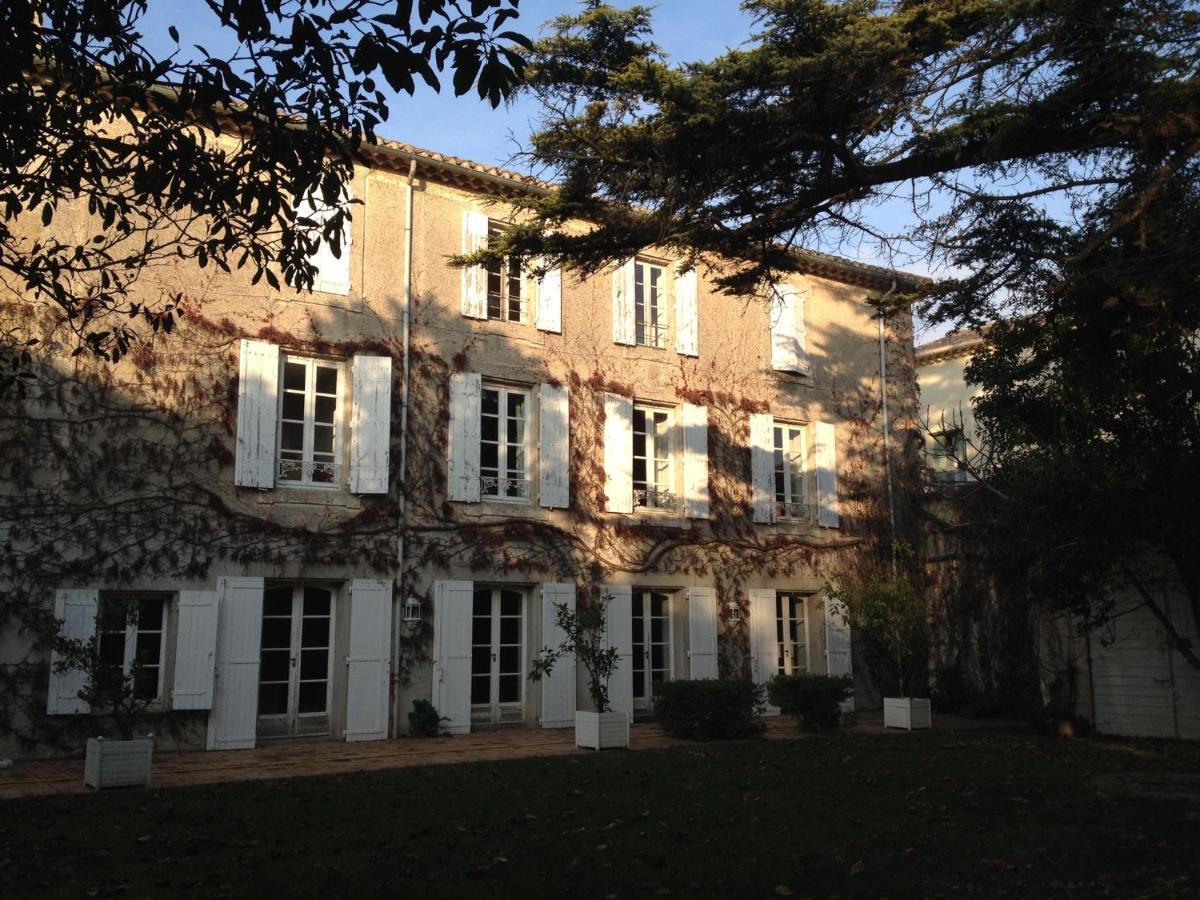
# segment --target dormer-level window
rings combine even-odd
[[[335,486],[340,484],[342,441],[339,427],[343,376],[341,364],[332,361],[286,355],[284,359],[278,437],[278,481],[282,484],[321,486]]]
[[[667,345],[668,325],[667,280],[663,266],[639,259],[634,262],[634,320],[636,345],[664,349]]]
[[[526,300],[522,292],[521,264],[519,257],[508,256],[491,262],[486,266],[487,292],[487,319],[492,320],[519,322],[526,322]],[[505,230],[501,224],[489,222],[489,240],[493,240]]]

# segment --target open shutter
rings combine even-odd
[[[674,281],[676,322],[676,353],[691,356],[698,356],[698,306],[697,271],[693,269],[684,273],[677,273]]]
[[[576,708],[576,656],[572,653],[563,656],[555,662],[551,674],[541,679],[541,706],[540,725],[544,728],[569,727],[574,725]],[[569,609],[575,609],[575,585],[571,583],[548,583],[542,585],[542,646],[553,650],[558,648],[566,638],[566,632],[558,625],[555,604],[566,604]]]
[[[388,489],[390,446],[390,431],[392,363],[391,357],[356,355],[353,360],[352,409],[350,444],[350,489],[352,493],[386,493]]]
[[[778,670],[778,649],[776,631],[777,622],[776,613],[776,591],[772,589],[752,589],[748,591],[750,603],[749,616],[752,678],[756,684],[766,685]],[[767,715],[779,715],[779,708],[768,705],[765,710]]]
[[[351,582],[349,645],[346,661],[347,679],[347,704],[344,737],[347,742],[386,739],[389,717],[389,685],[392,608],[392,582],[379,580],[357,579]]]
[[[455,373],[450,375],[450,410],[448,434],[448,471],[447,482],[448,498],[453,501],[476,502],[480,501],[480,485],[479,480],[481,375],[474,373]]]
[[[606,506],[607,512],[632,513],[633,492],[632,475],[633,464],[632,399],[615,394],[605,394],[604,454]]]
[[[751,485],[754,522],[770,524],[776,521],[776,512],[774,478],[774,448],[773,417],[767,414],[750,414],[749,421],[751,464]]]
[[[567,387],[541,384],[538,389],[540,415],[539,434],[539,499],[541,506],[549,508],[567,508],[569,504],[569,396]]]
[[[634,345],[636,332],[635,325],[635,259],[629,258],[613,273],[612,288],[613,339],[616,344]]]
[[[487,282],[486,271],[482,265],[460,268],[461,305],[462,315],[473,318],[487,319]],[[483,213],[471,210],[464,210],[462,225],[462,255],[468,255],[486,249],[488,241],[488,217]]]
[[[538,330],[556,333],[561,333],[562,277],[561,269],[554,268],[546,271],[537,288],[537,303],[536,326]]]
[[[807,337],[805,303],[805,298],[803,293],[792,287],[794,338],[794,349],[796,365],[795,371],[802,374],[810,374],[810,368],[807,351]]]
[[[452,734],[470,733],[471,627],[473,592],[473,581],[439,580],[434,585],[434,651],[432,681],[432,701],[439,715],[448,720],[444,725],[445,730]]]
[[[706,407],[690,404],[683,404],[680,408],[680,429],[682,433],[684,506],[687,518],[708,518],[710,511],[709,494],[708,447],[708,416]]]
[[[806,349],[806,328],[804,318],[804,298],[798,289],[788,284],[773,285],[770,295],[771,334],[772,354],[772,368],[779,371],[807,374],[809,370]]]
[[[212,709],[220,594],[215,591],[181,591],[178,598],[177,615],[177,633],[171,706],[173,710]]]
[[[814,453],[815,457],[818,513],[818,526],[836,528],[839,524],[838,483],[836,461],[836,436],[834,424],[819,422],[814,426]]]
[[[827,595],[821,602],[824,612],[826,659],[826,669],[828,676],[853,675],[851,633],[849,626],[845,621],[840,612],[833,608]],[[841,703],[841,708],[845,711],[853,711],[855,703],[853,694]]]
[[[278,389],[280,355],[278,346],[266,342],[243,339],[240,346],[237,425],[237,445],[235,459],[235,484],[268,490],[274,486]]]
[[[714,679],[718,677],[717,616],[718,610],[716,589],[712,587],[693,587],[688,589],[688,624],[689,644],[688,655],[690,679]]]
[[[61,636],[68,639],[88,641],[95,635],[99,593],[98,589],[60,589],[55,592],[55,618],[62,621]],[[74,669],[60,673],[54,671],[59,658],[52,649],[50,660],[50,674],[47,698],[47,713],[51,715],[85,714],[91,710],[87,701],[79,697],[79,692],[85,688],[87,678],[82,670]]]
[[[309,237],[320,241],[317,250],[309,257],[309,261],[315,268],[313,290],[346,296],[350,293],[351,281],[351,221],[349,215],[353,207],[346,205],[347,214],[340,231],[335,237],[336,247],[324,234],[324,226],[337,213],[337,207],[328,206],[321,196],[311,194],[298,200],[295,209],[296,215],[310,220],[314,223],[305,230]],[[351,197],[350,184],[346,184],[343,203],[348,203]]]
[[[606,609],[606,629],[607,645],[618,650],[619,657],[609,685],[610,704],[613,710],[626,712],[632,722],[633,712],[633,671],[632,660],[633,646],[632,623],[632,590],[631,586],[609,584],[602,587],[603,594],[609,598]]]
[[[207,750],[248,749],[254,747],[256,740],[263,596],[264,579],[257,577],[223,577],[218,579],[219,606],[216,660],[216,678],[212,708],[208,718]]]

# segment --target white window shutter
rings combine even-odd
[[[265,489],[273,488],[276,462],[276,432],[280,355],[278,346],[266,342],[243,339],[240,345],[237,427],[237,443],[235,461],[235,485]]]
[[[772,589],[750,589],[748,593],[750,602],[749,616],[751,664],[752,677],[755,684],[766,685],[778,670],[777,622],[776,615],[776,591]],[[779,708],[768,705],[765,711],[767,715],[779,715]]]
[[[470,733],[471,629],[473,594],[473,581],[439,580],[434,584],[434,648],[432,682],[432,701],[439,715],[449,720],[442,726],[451,734]]]
[[[633,493],[632,471],[633,465],[632,399],[614,394],[605,394],[604,456],[606,505],[607,512],[632,513]]]
[[[676,351],[680,354],[694,357],[699,355],[698,348],[698,298],[697,271],[693,269],[683,273],[677,273],[674,282],[676,322]]]
[[[171,707],[176,710],[211,709],[213,704],[216,647],[218,630],[220,593],[214,591],[180,591],[177,606],[177,632]]]
[[[574,727],[577,702],[576,693],[576,661],[574,653],[570,653],[559,658],[555,663],[550,674],[541,679],[541,703],[540,724],[542,728]],[[566,632],[558,625],[556,604],[566,604],[569,609],[575,610],[575,585],[571,583],[547,583],[542,585],[542,647],[557,650],[566,638]]]
[[[717,621],[718,610],[716,589],[712,587],[690,587],[687,592],[688,612],[688,633],[689,641],[688,658],[690,679],[716,679],[718,674]]]
[[[851,631],[840,612],[833,607],[827,595],[821,601],[824,611],[827,675],[852,675]]]
[[[838,482],[836,456],[836,434],[834,424],[819,422],[814,426],[814,454],[815,458],[818,513],[818,525],[822,527],[837,528],[839,524]]]
[[[55,618],[64,622],[59,633],[64,638],[83,641],[89,641],[96,633],[96,620],[98,611],[99,591],[94,588],[79,589],[60,589],[55,592]],[[59,656],[52,650],[50,658],[50,674],[47,698],[47,713],[51,715],[63,715],[84,714],[91,710],[87,701],[79,697],[79,692],[85,688],[87,677],[82,670],[73,669],[60,673],[55,671]]]
[[[604,596],[608,597],[605,620],[607,645],[618,650],[617,664],[609,684],[609,700],[613,711],[625,711],[632,722],[633,714],[633,670],[632,661],[633,645],[632,622],[632,587],[627,585],[606,584],[601,587]]]
[[[786,284],[772,286],[770,297],[772,368],[779,371],[807,374],[809,370],[806,349],[806,328],[804,322],[804,298],[794,286]]]
[[[547,270],[537,286],[537,303],[536,326],[538,330],[556,333],[562,333],[562,269],[555,268]]]
[[[352,493],[386,493],[388,489],[392,371],[391,357],[356,355],[353,360],[352,391],[352,410],[350,444],[350,489]]]
[[[635,316],[635,261],[630,257],[613,273],[612,282],[613,339],[616,344],[634,345],[636,339]]]
[[[251,749],[256,742],[263,594],[264,582],[261,577],[223,577],[218,579],[217,590],[220,595],[219,603],[214,696],[207,729],[207,750]]]
[[[453,501],[480,502],[480,403],[482,384],[481,376],[476,373],[453,373],[450,377],[450,410],[448,436],[448,469],[447,484],[448,498]]]
[[[357,579],[351,582],[349,643],[346,661],[347,701],[344,739],[349,742],[386,739],[389,717],[392,602],[392,582],[383,580]]]
[[[792,288],[794,335],[794,350],[796,362],[796,372],[803,374],[810,374],[810,366],[807,352],[806,303],[804,294],[797,289]]]
[[[463,316],[472,318],[487,319],[487,280],[485,267],[477,265],[460,268],[461,306]],[[464,210],[462,225],[462,255],[468,255],[487,248],[488,241],[488,217],[483,213],[471,210]]]
[[[680,429],[682,434],[684,507],[687,518],[708,518],[710,513],[709,492],[708,443],[708,416],[706,407],[690,404],[683,404],[680,408]]]
[[[319,238],[319,248],[308,260],[316,269],[312,290],[348,296],[351,286],[351,222],[349,215],[343,221],[337,253],[322,232],[325,225],[337,211],[335,207],[328,207],[318,192],[302,198],[296,204],[296,215],[312,220],[315,224],[308,231],[312,237]],[[350,185],[345,185],[344,202],[351,200]],[[346,206],[347,213],[351,213],[352,207]]]
[[[774,475],[774,450],[773,417],[768,414],[751,414],[749,420],[751,463],[751,482],[753,517],[753,522],[769,524],[776,522],[776,513]]]
[[[568,508],[569,501],[569,396],[567,387],[541,384],[538,389],[540,415],[539,434],[539,499],[541,506],[549,508]]]

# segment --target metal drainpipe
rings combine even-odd
[[[892,545],[891,552],[891,567],[892,577],[896,576],[897,569],[895,552],[896,528],[893,481],[890,454],[890,428],[888,408],[884,316],[880,315],[879,320],[879,349],[884,448],[885,466]],[[897,280],[892,278],[891,286],[878,300],[886,300],[897,288]]]
[[[404,297],[402,319],[402,384],[401,391],[399,523],[397,550],[397,564],[399,596],[393,600],[392,697],[392,737],[398,737],[400,726],[400,702],[396,669],[399,658],[401,621],[406,595],[406,580],[404,575],[407,514],[406,491],[407,433],[409,402],[410,349],[412,286],[413,184],[418,161],[414,158],[410,162],[405,189],[405,216],[403,260]]]

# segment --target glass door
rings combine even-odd
[[[632,653],[634,710],[649,710],[652,702],[654,685],[669,679],[671,670],[671,636],[669,595],[662,592],[634,590],[632,597],[632,628],[633,640]]]
[[[271,586],[264,590],[258,714],[258,736],[275,737],[329,734],[330,679],[333,602],[333,593],[329,588],[299,584]]]
[[[798,594],[776,593],[776,621],[777,671],[781,674],[796,674],[808,671],[808,636],[806,612],[806,596]]]
[[[524,721],[524,593],[519,590],[495,587],[481,587],[474,591],[472,621],[471,714],[473,724],[493,724]]]

